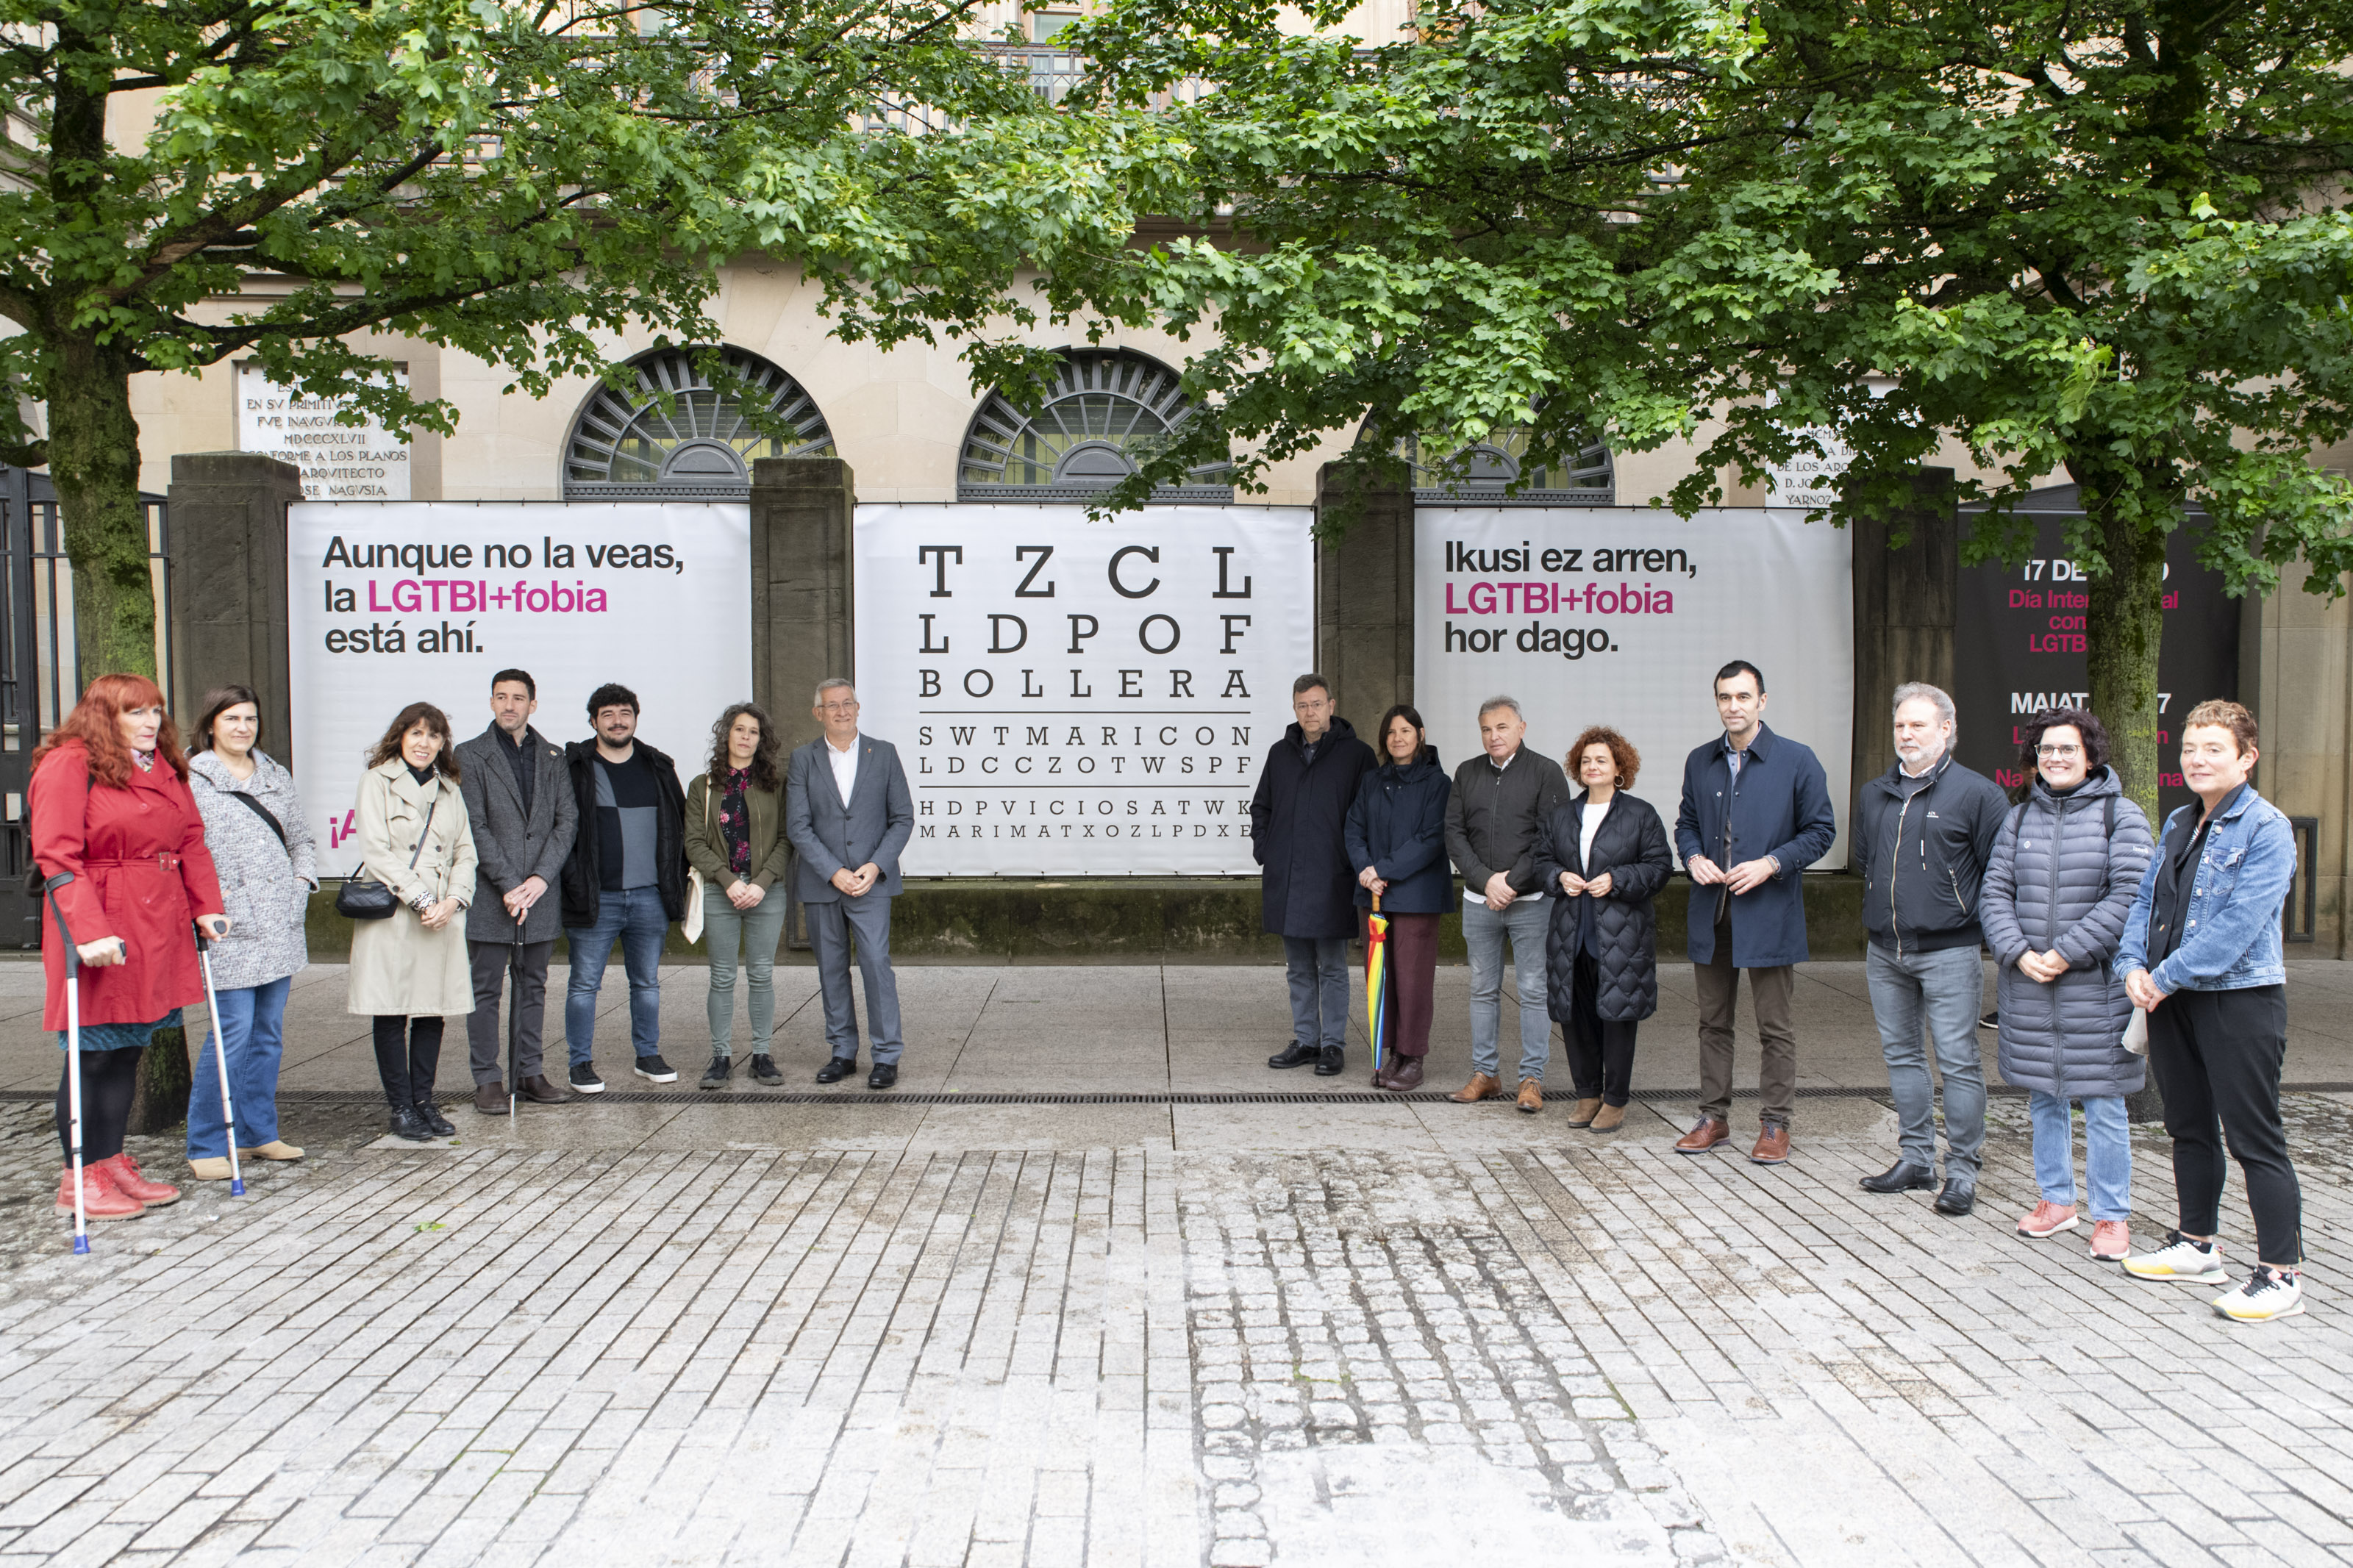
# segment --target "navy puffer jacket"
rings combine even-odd
[[[2102,766],[2069,796],[2053,796],[2038,775],[2028,801],[2007,813],[1984,876],[1981,917],[1986,942],[1999,965],[2000,1071],[2013,1086],[2075,1098],[2128,1095],[2145,1084],[2145,1061],[2118,1044],[2131,1010],[2123,984],[2109,966],[2152,850],[2152,836],[2142,808],[2125,797],[2114,770]],[[2057,948],[2071,968],[2052,984],[2034,983],[2015,967],[2019,955]],[[2109,801],[2114,801],[2114,832],[2107,830]]]
[[[1662,818],[1648,803],[1620,790],[1596,832],[1590,866],[1579,864],[1586,794],[1555,808],[1540,824],[1535,849],[1541,885],[1550,907],[1546,942],[1547,1013],[1555,1021],[1567,1023],[1572,1016],[1574,966],[1586,910],[1592,912],[1598,990],[1595,1010],[1602,1020],[1636,1021],[1651,1016],[1657,1006],[1655,896],[1668,879],[1673,867]],[[1612,889],[1601,899],[1564,897],[1557,883],[1563,869],[1591,879],[1609,872]]]

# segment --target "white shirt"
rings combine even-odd
[[[860,745],[855,735],[848,750],[835,749],[828,737],[826,741],[833,776],[845,810],[849,804],[857,777]]]
[[[1598,807],[1588,800],[1582,813],[1580,841],[1580,866],[1584,868],[1582,874],[1590,879],[1592,876],[1592,852],[1598,831],[1615,801],[1603,803]]]

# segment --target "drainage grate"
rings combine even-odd
[[[1100,1092],[785,1090],[729,1092],[612,1090],[592,1098],[596,1103],[691,1105],[1003,1106],[1217,1105],[1324,1106],[1447,1102],[1445,1091],[1428,1089],[1403,1094],[1371,1089],[1314,1091],[1178,1091]],[[281,1105],[380,1105],[383,1097],[374,1090],[282,1089],[277,1099]],[[1860,1087],[1807,1086],[1794,1091],[1799,1099],[1887,1100],[1887,1090]],[[2353,1093],[2353,1082],[2309,1082],[2283,1084],[2283,1093]],[[1696,1100],[1697,1089],[1636,1089],[1633,1098],[1649,1102]],[[37,1102],[53,1100],[53,1091],[0,1089],[0,1102]],[[1989,1086],[1989,1095],[2022,1099],[2027,1091],[2007,1086]],[[1755,1089],[1737,1089],[1735,1099],[1758,1099]],[[463,1105],[464,1097],[452,1093],[447,1103]],[[532,1107],[533,1115],[556,1108]]]

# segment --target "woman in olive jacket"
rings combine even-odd
[[[782,1084],[770,1053],[775,1012],[773,967],[786,916],[787,897],[781,885],[786,874],[791,848],[782,830],[784,776],[779,763],[780,738],[770,717],[756,703],[731,705],[713,725],[712,758],[686,792],[683,847],[689,863],[703,879],[702,914],[709,960],[707,1012],[713,1054],[699,1087],[722,1089],[732,1076],[732,1037],[739,952],[747,971],[753,1079],[767,1086]]]
[[[1415,708],[1400,703],[1383,715],[1378,732],[1382,766],[1363,775],[1344,823],[1344,842],[1350,864],[1357,868],[1356,904],[1366,908],[1377,891],[1389,927],[1386,944],[1390,980],[1384,992],[1385,1035],[1392,1048],[1374,1073],[1375,1087],[1403,1092],[1420,1086],[1432,1015],[1440,921],[1455,899],[1444,843],[1444,822],[1451,784],[1427,740],[1421,719]]]
[[[1616,730],[1596,726],[1581,734],[1567,758],[1567,771],[1583,790],[1540,822],[1535,851],[1541,887],[1565,895],[1553,900],[1546,941],[1548,1015],[1564,1026],[1564,1043],[1577,1098],[1569,1125],[1605,1134],[1621,1127],[1630,1097],[1630,1077],[1638,1022],[1654,1014],[1657,1005],[1655,898],[1673,867],[1663,826],[1654,807],[1626,792],[1640,770],[1640,752]]]

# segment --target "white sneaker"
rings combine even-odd
[[[2126,1257],[2122,1263],[2123,1269],[2137,1277],[2152,1279],[2217,1283],[2226,1280],[2219,1243],[2200,1244],[2185,1239],[2178,1230],[2168,1230],[2166,1245],[2156,1251]]]
[[[2238,1321],[2265,1321],[2303,1313],[2300,1277],[2295,1274],[2280,1275],[2258,1266],[2240,1287],[2215,1299],[2212,1304],[2219,1313]]]

